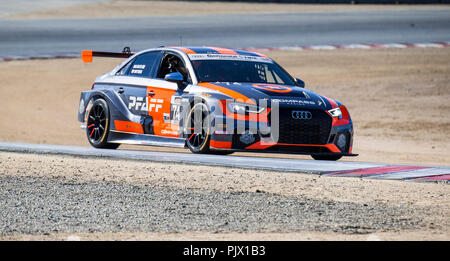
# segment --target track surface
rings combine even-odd
[[[267,170],[306,173],[325,175],[342,176],[383,179],[428,181],[441,181],[448,182],[450,179],[450,168],[446,167],[437,167],[394,165],[354,162],[339,162],[307,160],[255,157],[224,156],[220,155],[199,155],[187,153],[181,153],[123,150],[103,150],[86,147],[51,145],[16,143],[0,143],[0,151],[49,154],[58,154],[79,156],[100,157],[107,157],[123,159],[142,160],[202,165],[232,167]]]
[[[419,10],[407,9],[406,10],[311,12],[275,14],[247,14],[187,16],[171,16],[135,18],[87,19],[0,19],[0,56],[48,54],[73,52],[77,53],[84,49],[120,50],[125,46],[131,46],[134,51],[161,45],[212,45],[241,48],[257,47],[304,46],[328,44],[333,45],[359,43],[426,42],[450,41],[450,9],[434,10],[423,9]]]

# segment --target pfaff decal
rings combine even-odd
[[[149,97],[145,97],[145,103],[144,101],[144,97],[129,96],[129,100],[128,109],[130,110],[143,111],[147,111],[151,112],[153,111],[158,112],[162,107],[163,102],[164,104],[164,99],[150,99],[150,102],[148,98]]]
[[[162,103],[163,105],[164,101],[163,99],[151,99],[149,105],[149,112],[156,111],[154,112],[158,112],[159,109],[162,108]]]

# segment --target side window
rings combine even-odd
[[[131,65],[134,63],[135,59],[133,59],[130,61],[119,70],[116,74],[116,75],[123,76],[123,75],[127,75],[128,72]]]
[[[157,76],[157,78],[164,79],[165,75],[169,73],[178,72],[182,74],[184,78],[184,81],[189,82],[191,82],[190,76],[188,71],[182,59],[176,55],[169,53],[167,53],[162,60],[159,69]]]
[[[126,75],[140,77],[153,77],[155,68],[156,68],[158,62],[161,54],[161,52],[157,51],[153,51],[155,52],[149,52],[142,54],[137,57],[123,68],[123,69],[127,68],[125,73],[124,74]]]

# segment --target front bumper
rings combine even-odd
[[[210,147],[215,150],[221,150],[263,152],[278,153],[301,154],[313,155],[311,154],[330,155],[354,156],[358,155],[352,153],[353,135],[353,129],[351,121],[347,124],[334,126],[330,116],[329,122],[326,118],[319,118],[320,122],[316,124],[313,122],[308,125],[303,125],[295,126],[291,124],[284,124],[280,118],[278,136],[274,135],[267,123],[252,124],[247,121],[239,122],[234,119],[234,126],[245,126],[245,129],[228,128],[230,127],[223,123],[227,121],[226,116],[222,117],[216,117],[211,136]]]

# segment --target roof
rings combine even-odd
[[[264,55],[254,52],[246,51],[242,50],[225,48],[219,47],[178,47],[174,46],[176,47],[169,47],[172,48],[177,49],[182,51],[186,53],[187,54],[216,54],[237,55],[256,56],[259,57],[268,57]]]

